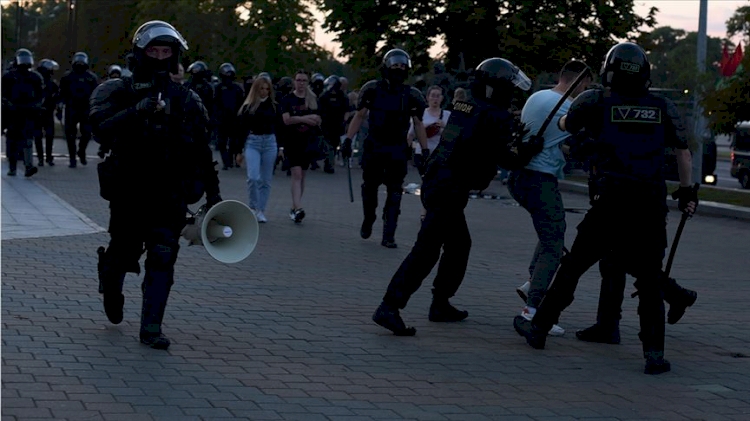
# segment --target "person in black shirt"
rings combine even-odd
[[[280,107],[276,102],[272,85],[269,79],[262,77],[258,77],[254,81],[244,102],[239,111],[239,118],[240,134],[233,143],[231,150],[236,159],[238,166],[246,162],[248,192],[249,196],[249,206],[254,212],[259,223],[268,222],[265,214],[267,202],[269,197],[274,164],[279,153],[275,133],[280,121]]]
[[[290,168],[292,179],[292,206],[289,216],[296,223],[301,223],[305,216],[305,212],[301,205],[302,197],[304,190],[305,173],[308,168],[313,156],[314,150],[317,146],[315,142],[319,133],[319,127],[322,121],[318,111],[318,102],[316,97],[309,86],[310,76],[308,72],[301,70],[296,73],[294,81],[296,89],[282,99],[281,104],[283,122],[287,127],[285,138],[285,146],[283,152]]]
[[[235,141],[234,137],[237,136],[237,126],[238,112],[242,104],[245,95],[241,86],[235,82],[236,75],[236,71],[234,67],[231,63],[223,63],[219,69],[219,74],[221,81],[214,89],[215,96],[214,107],[214,111],[212,115],[216,129],[217,139],[216,149],[219,151],[222,161],[222,170],[226,170],[234,166],[234,159],[229,152],[229,148],[230,142]]]

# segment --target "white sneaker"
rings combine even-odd
[[[267,221],[267,219],[262,211],[258,211],[255,215],[258,222],[261,223],[266,223]]]
[[[555,324],[548,333],[548,335],[553,336],[562,336],[565,334],[565,330],[560,326]],[[520,315],[527,320],[531,321],[535,315],[528,311],[528,307],[524,307]]]
[[[524,302],[524,303],[527,301],[530,288],[530,282],[528,281],[522,285],[516,288],[516,290],[518,294]]]

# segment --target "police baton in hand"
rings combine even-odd
[[[685,226],[686,222],[691,216],[690,212],[683,211],[680,222],[677,229],[674,240],[673,240],[667,262],[665,269],[665,275],[668,277],[670,273],[676,251],[680,238]],[[700,185],[699,183],[695,183],[692,189],[696,195]]]
[[[345,164],[347,169],[348,183],[350,200],[350,204],[354,202],[353,191],[351,173],[350,158],[345,158]]]

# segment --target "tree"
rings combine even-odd
[[[455,71],[463,67],[474,67],[483,59],[496,56],[508,58],[532,76],[544,72],[557,72],[568,59],[575,58],[598,64],[611,46],[619,39],[634,39],[641,26],[653,27],[656,8],[652,8],[647,16],[639,17],[633,11],[634,1],[548,0],[428,0],[417,2],[402,2],[382,0],[321,0],[321,8],[327,12],[324,27],[335,33],[345,55],[349,55],[352,66],[368,69],[377,68],[377,58],[383,49],[403,44],[417,61],[417,74],[430,61],[418,59],[425,55],[435,37],[444,36],[447,51],[445,62],[447,68]]]
[[[651,76],[652,86],[661,88],[702,92],[719,77],[719,68],[713,63],[717,63],[721,60],[722,52],[722,39],[714,37],[707,37],[707,61],[708,65],[705,74],[696,79],[697,32],[686,33],[682,30],[669,27],[659,27],[650,32],[642,33],[636,41],[646,50],[651,66]]]
[[[716,133],[728,134],[733,132],[737,122],[750,120],[750,76],[750,54],[745,54],[741,64],[734,75],[727,79],[721,79],[716,86],[708,91],[701,102],[705,114],[708,119],[710,128]],[[746,41],[750,36],[750,6],[744,6],[737,9],[727,22],[727,38],[740,34],[744,35]]]

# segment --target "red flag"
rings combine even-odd
[[[727,66],[730,61],[730,57],[727,44],[724,44],[722,54],[722,58],[720,62],[720,71],[723,77],[724,76],[728,76],[726,69]]]
[[[729,62],[726,67],[726,76],[731,76],[735,73],[743,58],[743,54],[741,44],[739,44],[732,55]]]

